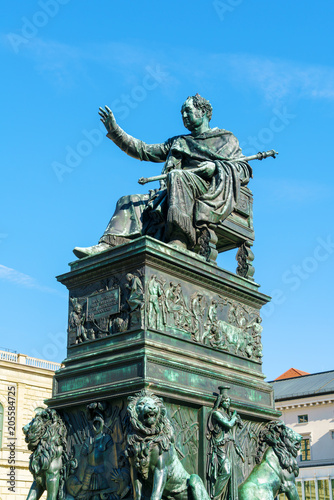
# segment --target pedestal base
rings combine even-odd
[[[68,428],[69,442],[75,449],[80,461],[85,440],[95,442],[87,406],[96,403],[104,405],[104,432],[111,438],[108,475],[119,469],[124,470],[124,440],[127,398],[146,387],[165,400],[169,417],[175,427],[176,447],[187,471],[197,473],[205,480],[208,445],[206,434],[207,417],[217,396],[219,386],[228,385],[232,409],[237,410],[245,423],[242,429],[236,430],[236,437],[244,449],[245,461],[240,463],[238,482],[242,482],[255,465],[256,437],[264,423],[279,416],[274,407],[273,389],[264,380],[261,362],[262,353],[260,308],[271,299],[258,291],[259,285],[206,262],[205,258],[174,248],[148,237],[143,237],[92,257],[88,257],[72,263],[70,272],[59,277],[59,281],[66,285],[70,292],[68,346],[64,367],[55,374],[53,396],[46,404],[60,412]],[[110,488],[108,481],[100,490]]]

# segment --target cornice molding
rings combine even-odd
[[[334,403],[334,399],[331,399],[327,398],[329,399],[315,401],[317,400],[312,401],[296,403],[292,404],[288,403],[283,403],[275,404],[276,410],[281,411],[291,409],[295,409],[307,407],[313,407],[320,406],[328,404],[332,404]]]

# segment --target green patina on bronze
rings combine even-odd
[[[69,337],[68,354],[62,369],[57,372],[55,379],[55,389],[49,405],[70,414],[68,418],[78,426],[78,410],[68,410],[99,400],[105,400],[111,407],[126,408],[127,397],[147,387],[163,398],[175,430],[175,448],[178,458],[189,474],[199,474],[210,492],[208,469],[208,458],[212,450],[212,442],[207,439],[207,423],[219,386],[229,384],[232,409],[242,416],[243,428],[235,427],[234,434],[246,459],[233,479],[238,485],[246,478],[254,464],[255,442],[247,436],[257,436],[264,423],[278,416],[274,409],[272,388],[264,382],[256,344],[244,344],[250,334],[256,339],[261,337],[262,329],[257,327],[261,307],[270,299],[259,291],[259,285],[211,264],[202,257],[183,249],[173,248],[150,237],[146,236],[112,248],[108,251],[72,263],[70,272],[58,278],[70,290],[69,313]],[[77,330],[71,326],[73,313],[82,315],[78,325],[86,331],[87,339],[77,335]],[[99,317],[88,316],[92,304]],[[119,307],[114,304],[118,296],[120,301]],[[88,466],[83,462],[81,466],[83,470]],[[109,419],[107,425],[115,425]]]
[[[239,487],[238,496],[239,500],[274,500],[280,494],[285,494],[288,500],[300,500],[294,478],[298,477],[299,469],[297,462],[297,457],[300,447],[302,436],[287,426],[281,421],[271,421],[261,431],[259,435],[256,465],[249,476]]]
[[[25,425],[22,430],[25,436],[25,440],[31,453],[29,461],[29,469],[35,479],[28,494],[28,500],[35,500],[40,498],[46,490],[48,500],[58,500],[65,497],[66,493],[65,483],[69,476],[77,466],[77,462],[72,456],[67,453],[67,429],[60,415],[53,409],[48,408],[44,409],[40,408],[31,422]]]
[[[99,114],[108,132],[107,137],[126,153],[136,159],[164,164],[162,175],[138,180],[140,184],[160,179],[160,188],[151,190],[149,194],[124,196],[117,202],[116,209],[98,245],[86,248],[75,247],[74,254],[80,258],[102,252],[113,246],[120,244],[143,235],[148,235],[172,245],[191,250],[204,256],[209,261],[215,261],[218,251],[239,246],[237,257],[239,274],[252,279],[254,272],[252,261],[254,257],[250,249],[254,237],[252,229],[252,216],[249,206],[251,202],[250,197],[241,197],[242,186],[246,186],[253,172],[247,161],[261,159],[278,154],[273,150],[248,157],[242,155],[238,140],[230,131],[216,128],[211,129],[209,124],[212,116],[212,107],[209,101],[197,94],[187,98],[182,107],[181,112],[184,125],[191,134],[176,136],[162,143],[156,144],[148,144],[129,135],[119,127],[112,112],[108,107],[100,109]],[[229,222],[235,231],[231,239],[221,238],[219,226],[228,218],[234,210],[239,220]],[[245,215],[245,201],[246,199],[246,218],[240,217],[241,214]],[[227,232],[233,234],[230,227]]]
[[[110,317],[104,317],[95,321],[90,318],[82,325],[90,334],[91,326],[95,327],[95,337],[79,343],[74,333],[69,329],[68,357],[64,362],[65,368],[57,373],[57,391],[53,398],[63,400],[72,393],[78,399],[84,388],[92,394],[97,387],[100,392],[111,390],[114,385],[138,384],[146,379],[153,380],[168,392],[175,389],[180,395],[185,389],[189,391],[199,390],[202,398],[212,401],[212,394],[223,381],[228,381],[237,397],[253,408],[255,402],[261,403],[262,411],[273,411],[272,391],[263,382],[260,359],[256,355],[256,344],[244,344],[251,331],[255,340],[258,334],[254,329],[254,318],[258,318],[260,307],[268,301],[268,297],[258,292],[258,285],[206,263],[201,257],[163,245],[148,237],[143,237],[116,249],[73,263],[71,272],[58,278],[70,288],[70,322],[73,303],[82,305],[82,314],[86,314],[86,300],[91,301],[91,297],[104,297],[106,287],[112,291],[118,286],[121,299],[120,312],[110,311]],[[230,321],[239,322],[239,327],[231,325],[231,335],[227,329]],[[215,298],[220,302],[212,313],[212,303]],[[216,338],[218,332],[221,337],[220,344]],[[169,283],[175,283],[173,292]],[[125,331],[119,330],[120,324]]]
[[[125,196],[118,201],[115,213],[111,219],[98,247],[84,250],[75,250],[76,255],[80,257],[104,250],[107,245],[112,245],[119,238],[135,238],[144,234],[153,236],[159,240],[190,249],[194,248],[197,243],[196,228],[201,226],[219,222],[231,213],[237,202],[241,184],[246,185],[253,172],[246,161],[224,161],[220,158],[232,160],[241,157],[241,150],[237,140],[229,131],[218,129],[211,129],[209,125],[212,114],[212,108],[209,101],[197,95],[186,99],[181,110],[184,125],[190,131],[190,135],[179,136],[169,139],[165,143],[149,145],[128,135],[118,126],[111,110],[100,108],[101,118],[108,132],[107,136],[121,149],[131,156],[140,160],[156,162],[165,162],[163,173],[167,174],[160,188],[147,195],[139,195]]]
[[[229,386],[219,386],[220,393],[208,418],[207,429],[207,437],[210,443],[209,448],[207,472],[210,496],[213,499],[229,500],[231,498],[236,498],[238,485],[237,470],[240,460],[245,463],[245,456],[235,437],[235,427],[243,428],[243,423],[241,417],[236,411],[230,412],[231,401],[228,395]]]
[[[173,424],[170,420],[162,400],[150,391],[144,390],[129,398],[128,411],[130,419],[130,423],[127,436],[126,455],[129,459],[134,497],[137,500],[144,498],[149,498],[153,500],[159,500],[163,498],[186,500],[190,498],[194,500],[209,500],[209,496],[201,479],[197,474],[189,474],[181,462],[179,455],[184,453],[177,450],[175,441]]]
[[[111,140],[128,154],[141,160],[165,163],[158,188],[145,195],[133,195],[121,198],[98,246],[75,250],[80,259],[70,264],[71,270],[57,279],[69,289],[68,337],[67,356],[54,379],[53,397],[47,401],[55,418],[53,431],[65,429],[58,443],[57,467],[62,467],[51,498],[123,500],[185,500],[189,498],[209,500],[269,500],[283,491],[292,500],[298,500],[294,480],[298,472],[296,461],[300,437],[277,421],[272,387],[264,381],[262,370],[262,338],[261,309],[271,298],[259,292],[259,285],[254,281],[253,254],[250,248],[254,240],[252,195],[247,186],[251,171],[248,161],[276,155],[274,151],[243,158],[236,137],[224,129],[210,129],[211,104],[197,95],[188,98],[182,106],[183,121],[190,134],[172,138],[161,144],[149,145],[126,134],[117,124],[110,109],[99,111]],[[217,267],[214,260],[218,252],[237,248],[238,267],[236,274]],[[37,446],[43,451],[44,441],[36,437]],[[30,498],[39,493],[34,485]]]

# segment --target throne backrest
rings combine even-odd
[[[222,222],[215,226],[214,230],[218,239],[216,246],[218,253],[226,251],[235,248],[239,248],[242,244],[247,242],[250,247],[253,244],[255,237],[253,225],[253,195],[249,188],[245,187],[241,187],[239,199],[238,203],[233,212]]]

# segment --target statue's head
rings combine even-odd
[[[228,411],[230,407],[231,401],[228,391],[229,391],[230,387],[226,385],[222,385],[224,386],[219,386],[219,389],[220,393],[217,398],[215,402],[214,407],[213,409],[216,410],[220,408],[222,408]]]
[[[208,124],[211,119],[212,115],[212,107],[209,101],[202,97],[198,93],[194,96],[189,96],[183,104],[181,110],[184,126],[191,131],[200,126],[205,120]]]
[[[302,436],[292,429],[286,426],[283,421],[276,420],[267,423],[265,427],[261,431],[258,438],[259,445],[255,459],[256,463],[260,463],[264,451],[267,447],[269,445],[277,457],[280,465],[283,470],[287,470],[290,474],[293,473],[297,478],[299,471],[297,456],[301,447]]]
[[[81,306],[78,302],[78,305],[77,303],[75,307],[74,305],[74,310],[77,314],[81,314],[82,312],[82,304]]]
[[[70,299],[72,303],[74,312],[78,314],[81,314],[83,309],[81,304],[79,303],[78,302],[77,298],[70,298]]]
[[[223,397],[220,404],[220,407],[222,407],[227,410],[229,409],[231,402],[230,398],[227,396],[225,397]]]
[[[162,433],[167,433],[171,436],[173,431],[171,424],[167,416],[167,411],[162,399],[155,395],[151,391],[143,390],[132,397],[129,397],[129,401],[128,410],[132,427],[136,430],[140,430],[144,434],[150,435]]]
[[[101,434],[103,430],[104,426],[104,414],[107,408],[107,406],[106,402],[93,402],[87,406],[88,416],[89,420],[93,421],[92,422],[92,427],[95,434]]]
[[[104,422],[103,418],[99,417],[100,416],[95,416],[92,423],[92,427],[95,434],[97,435],[102,433],[104,426]]]

